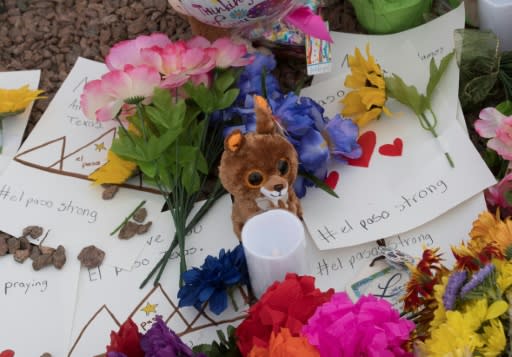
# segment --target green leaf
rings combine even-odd
[[[508,116],[512,115],[512,101],[508,100],[505,101],[500,103],[496,106],[496,108],[497,110],[503,114],[503,115]]]
[[[186,110],[187,110],[185,101],[181,100],[174,104],[168,101],[164,107],[150,106],[145,107],[148,118],[154,124],[168,129],[175,128],[183,126],[183,123],[185,118]]]
[[[327,193],[337,198],[339,198],[335,191],[330,188],[326,183],[314,175],[307,172],[302,172],[302,171],[298,174],[308,179],[313,182],[316,186],[323,190]]]
[[[184,86],[185,90],[191,99],[200,107],[202,111],[206,113],[210,113],[214,111],[215,101],[214,91],[207,88],[202,83],[198,86],[194,86],[192,83],[188,82]]]
[[[147,147],[148,161],[155,160],[159,158],[163,152],[167,150],[176,140],[183,131],[179,129],[172,130],[172,129],[166,132],[162,135],[158,137],[153,135],[149,137],[147,143]]]
[[[139,161],[137,163],[140,170],[147,176],[154,179],[157,171],[157,167],[156,163],[153,162]]]
[[[218,75],[215,79],[214,86],[219,92],[223,93],[234,83],[236,78],[234,73],[230,70],[226,70],[228,71],[224,71]]]
[[[200,178],[196,170],[190,165],[188,166],[184,166],[181,175],[181,182],[188,194],[192,194],[198,191],[200,187]]]
[[[428,104],[425,96],[420,94],[419,93],[415,86],[407,86],[401,78],[395,74],[391,77],[385,77],[386,91],[388,96],[394,98],[404,105],[408,106],[412,110],[418,115],[424,112],[427,108]]]
[[[165,110],[171,104],[173,99],[171,94],[169,90],[157,87],[156,87],[154,91],[152,99],[152,103],[156,108],[163,109]]]
[[[440,81],[446,70],[449,64],[455,53],[456,52],[452,52],[442,58],[440,62],[439,68],[436,66],[434,58],[431,59],[430,64],[430,76],[429,81],[427,85],[426,96],[428,101],[431,101],[433,92]]]
[[[141,140],[141,139],[133,135],[131,136],[132,140],[131,140],[124,134],[120,134],[123,132],[120,132],[119,137],[113,141],[111,146],[111,150],[116,154],[122,158],[127,160],[139,162],[140,161],[146,161],[146,154],[144,150],[144,145]]]
[[[231,106],[234,102],[238,96],[240,90],[237,88],[232,88],[223,94],[219,99],[216,106],[215,110],[220,110],[225,109]]]

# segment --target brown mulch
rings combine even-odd
[[[42,70],[40,89],[45,89],[48,99],[36,101],[26,133],[30,132],[79,56],[102,62],[110,47],[119,41],[154,32],[164,32],[174,39],[192,36],[186,19],[176,13],[165,0],[26,0],[0,0],[0,71],[8,71],[38,69]],[[352,7],[347,2],[336,0],[323,15],[329,20],[331,29],[348,32],[360,32]],[[304,58],[286,59],[279,62],[278,75],[285,89],[296,89],[296,83],[304,79]]]

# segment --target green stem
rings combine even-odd
[[[117,232],[127,223],[129,219],[133,217],[133,215],[147,202],[144,200],[141,202],[140,202],[138,206],[125,218],[121,224],[110,233],[110,236],[114,235]]]
[[[430,113],[431,113],[434,120],[432,124],[424,113],[419,114],[418,117],[422,128],[428,131],[437,139],[438,135],[435,129],[436,126],[438,121],[436,116],[432,109],[429,109]],[[448,152],[444,152],[444,154],[450,166],[450,167],[454,168],[455,166],[453,160]]]
[[[213,205],[225,192],[219,180],[214,190],[207,200],[203,205],[192,218],[185,228],[185,234],[188,234],[193,228],[203,217],[206,213]],[[145,287],[145,286],[154,275],[157,274],[153,283],[154,285],[158,284],[162,274],[169,260],[170,256],[178,244],[178,238],[175,234],[170,246],[148,275],[143,281],[140,286],[141,289]]]

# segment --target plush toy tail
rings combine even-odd
[[[260,134],[272,134],[276,132],[276,127],[272,113],[271,109],[266,99],[258,95],[254,95],[254,104],[256,119],[256,132]]]

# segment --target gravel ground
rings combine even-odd
[[[102,61],[112,45],[122,40],[157,31],[168,34],[173,40],[191,36],[190,28],[186,19],[176,13],[165,0],[38,0],[0,0],[0,71],[42,69],[40,88],[46,91],[49,99],[36,101],[26,134],[29,133],[79,56],[95,60]],[[348,32],[360,31],[354,16],[352,7],[347,2],[336,0],[325,13],[332,29]],[[296,88],[295,84],[304,79],[304,59],[287,59],[279,61],[278,76],[285,88]]]

